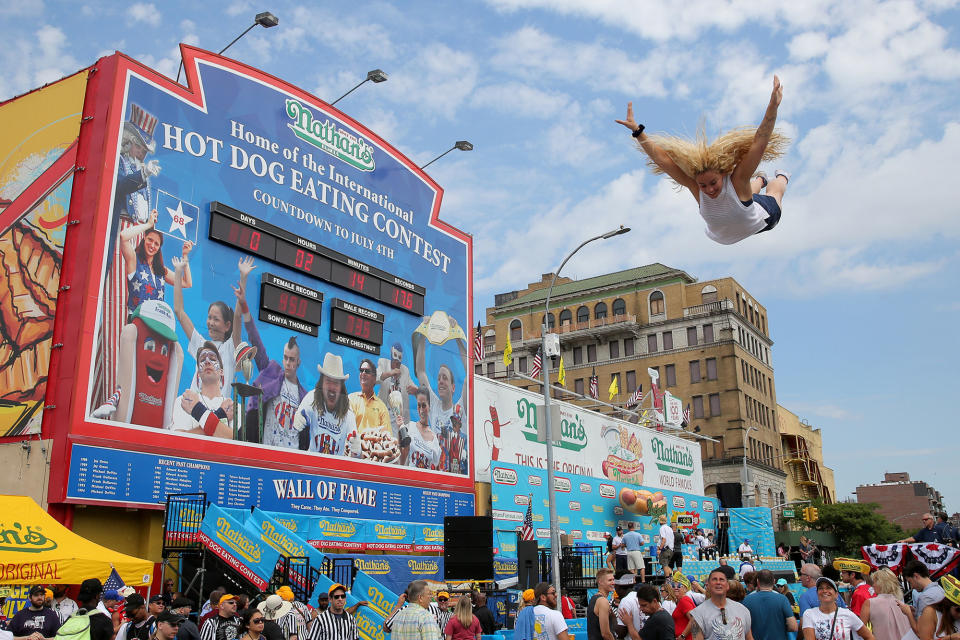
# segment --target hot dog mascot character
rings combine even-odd
[[[170,422],[183,360],[183,351],[177,341],[175,318],[172,308],[163,301],[152,300],[141,303],[131,315],[130,322],[121,330],[117,381],[122,390],[114,420],[161,429]]]

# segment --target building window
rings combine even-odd
[[[580,306],[577,311],[577,324],[587,323],[589,319],[589,309],[585,306]]]
[[[584,381],[581,377],[574,380],[574,392],[582,396],[584,394]]]
[[[655,353],[658,351],[657,334],[652,334],[647,336],[648,346],[648,353]]]
[[[619,298],[613,301],[612,308],[612,312],[614,317],[624,315],[626,314],[626,304],[624,300]]]
[[[600,302],[595,305],[594,312],[594,318],[599,320],[607,317],[607,306],[605,302]]]
[[[704,304],[711,303],[717,301],[717,290],[715,286],[711,285],[707,285],[701,290],[702,302]]]
[[[573,361],[575,365],[582,364],[583,358],[582,347],[573,347]]]
[[[495,371],[495,364],[494,362],[490,362],[486,364],[487,368],[487,377],[492,378],[494,377]]]
[[[637,382],[636,371],[631,370],[626,372],[626,386],[625,391],[632,394],[636,390],[637,386]]]
[[[488,335],[484,337],[484,350],[492,352],[496,350],[495,339],[495,335]]]
[[[624,356],[633,356],[635,353],[635,344],[633,338],[626,338],[624,341]]]
[[[715,358],[707,358],[706,361],[706,374],[707,380],[716,380],[718,376],[717,373],[717,366]]]
[[[704,407],[703,396],[692,396],[692,409],[694,418],[704,418]]]
[[[615,359],[620,357],[620,345],[619,341],[611,341],[609,344],[609,353],[610,359]]]
[[[522,357],[518,359],[518,371],[521,373],[527,373],[527,357]]]
[[[664,297],[663,293],[659,291],[655,291],[650,294],[649,300],[650,316],[664,314],[665,310]]]
[[[674,349],[672,331],[667,331],[662,334],[663,347],[664,351]]]
[[[714,329],[712,324],[703,325],[703,343],[710,343],[714,342]]]
[[[690,371],[690,383],[696,383],[701,381],[700,360],[689,361]]]
[[[569,309],[564,309],[560,314],[559,318],[561,327],[572,324],[572,313]]]
[[[666,386],[671,387],[676,386],[676,376],[675,365],[671,364],[665,365],[665,370]]]
[[[547,315],[548,326],[547,324],[549,330],[555,328],[555,317],[553,313],[552,312]],[[543,318],[542,316],[541,323],[541,327],[543,322]]]
[[[514,373],[514,370],[515,360],[511,360],[511,361],[506,367],[506,372],[508,377],[512,377]]]
[[[483,365],[479,363],[475,364],[475,375],[479,375],[477,376],[483,375]]]
[[[720,398],[720,394],[709,394],[710,416],[717,416],[721,415]]]
[[[687,327],[687,337],[688,347],[697,346],[698,342],[697,329],[696,327]]]
[[[595,344],[591,345],[587,345],[587,361],[592,363],[597,361],[597,349]]]
[[[511,342],[516,341],[522,341],[522,327],[521,323],[519,319],[514,319],[510,324],[509,328],[510,332],[510,336]]]

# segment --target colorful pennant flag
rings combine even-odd
[[[561,355],[560,359],[558,375],[558,382],[561,386],[565,386],[565,378],[566,374],[563,360]]]
[[[608,400],[612,400],[619,395],[619,389],[618,382],[619,376],[615,374],[608,388]]]
[[[506,367],[508,367],[512,364],[513,360],[512,355],[512,347],[509,334],[508,332],[506,339],[506,345],[503,354],[503,362]]]

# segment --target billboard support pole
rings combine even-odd
[[[548,500],[551,552],[551,581],[556,593],[557,609],[560,611],[561,593],[559,562],[560,548],[560,536],[556,508],[554,477],[553,437],[551,419],[551,394],[547,359],[550,355],[547,350],[547,337],[550,299],[553,287],[560,272],[570,258],[587,244],[596,240],[607,239],[629,232],[631,228],[621,227],[598,236],[593,237],[583,242],[565,257],[552,277],[545,301],[545,310],[541,330],[541,344],[543,363],[541,367],[544,401],[544,415],[546,444]],[[557,340],[556,347],[560,346]]]

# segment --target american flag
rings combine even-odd
[[[626,406],[628,407],[639,404],[641,402],[643,395],[642,389],[642,385],[639,385],[628,401]]]
[[[535,378],[539,376],[541,372],[542,364],[542,348],[538,348],[538,350],[534,357],[532,364],[531,377]]]
[[[112,567],[112,570],[109,576],[103,585],[103,591],[112,590],[120,590],[126,586],[116,569]]]
[[[481,334],[481,323],[478,321],[474,343],[474,357],[476,361],[482,360],[484,356],[484,351],[483,338]]]
[[[533,527],[532,502],[532,495],[530,495],[528,501],[528,507],[520,533],[521,539],[525,541],[531,541],[535,539],[535,533]]]
[[[598,381],[598,377],[595,371],[595,366],[593,372],[590,378],[589,385],[589,394],[591,398],[595,399],[599,399]]]
[[[690,421],[690,405],[689,403],[683,411],[683,423],[684,425],[688,425]]]

